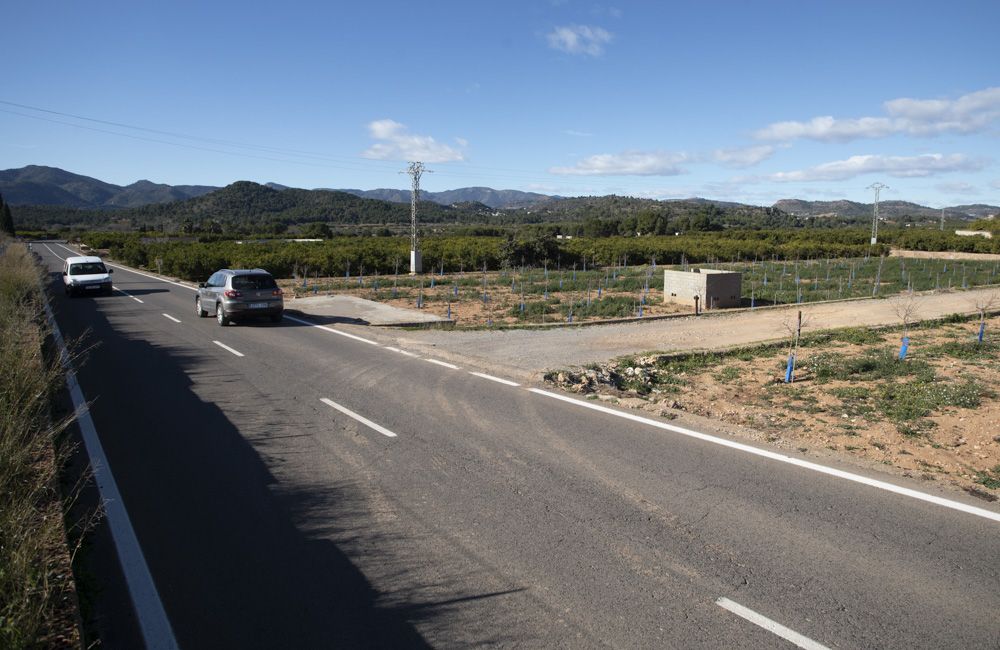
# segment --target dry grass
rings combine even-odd
[[[0,362],[0,494],[4,495],[0,505],[0,648],[65,647],[78,645],[73,581],[67,549],[61,497],[57,479],[59,464],[53,441],[63,426],[51,421],[52,394],[63,380],[58,366],[44,359],[45,334],[38,268],[23,245],[0,240]]]

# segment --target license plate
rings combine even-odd
[[[248,308],[254,309],[268,308],[268,303],[251,303]]]
[[[89,285],[85,287],[85,290],[97,290],[101,289],[101,285]]]

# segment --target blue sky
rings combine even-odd
[[[432,171],[421,184],[430,191],[477,185],[569,195],[614,193],[659,198],[706,197],[765,205],[783,198],[872,200],[868,186],[879,180],[890,187],[881,196],[937,206],[1000,201],[1000,3],[995,0],[942,2],[813,1],[591,2],[564,0],[527,2],[44,2],[6,5],[0,102],[0,169],[47,164],[123,185],[143,178],[162,183],[224,185],[240,179],[297,186],[346,188],[407,187],[406,160],[423,160]]]

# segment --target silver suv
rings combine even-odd
[[[195,302],[196,310],[199,317],[206,317],[209,309],[213,311],[218,322],[221,327],[246,318],[258,318],[267,317],[273,322],[280,322],[283,314],[283,293],[271,275],[263,269],[241,270],[222,269],[213,274],[206,282],[200,283]]]

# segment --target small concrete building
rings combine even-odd
[[[664,270],[664,302],[695,306],[695,299],[697,296],[700,309],[711,309],[737,307],[741,306],[742,273],[710,269],[693,268],[689,271]]]

